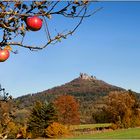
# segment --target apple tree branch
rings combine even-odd
[[[79,1],[77,0],[71,1],[60,1],[62,0],[56,1],[49,1],[45,0],[39,1],[26,1],[10,0],[0,1],[0,32],[4,33],[2,38],[0,41],[0,49],[1,49],[8,45],[13,46],[18,46],[32,50],[32,51],[44,49],[45,48],[51,44],[54,44],[62,40],[62,39],[66,39],[68,36],[73,34],[76,30],[82,23],[84,19],[93,15],[97,12],[102,9],[101,7],[96,9],[93,9],[92,12],[89,12],[89,5],[93,4],[95,2],[86,0]],[[24,41],[24,37],[28,34],[29,30],[26,24],[26,21],[27,17],[31,17],[32,16],[37,16],[43,19],[43,23],[45,28],[45,32],[47,36],[45,40],[47,42],[42,45],[43,46],[38,46],[27,44]],[[59,32],[54,35],[56,28],[52,34],[52,30],[48,23],[57,16],[61,16],[65,19],[69,18],[69,19],[73,20],[77,19],[78,23],[73,27],[70,29],[68,29],[64,32]],[[20,37],[21,41],[15,41],[17,37]]]

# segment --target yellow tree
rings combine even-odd
[[[138,107],[137,105],[136,107],[137,101],[133,93],[129,91],[114,91],[112,92],[107,96],[106,101],[106,107],[104,108],[104,112],[106,113],[109,120],[109,121],[114,123],[120,126],[121,127],[127,127],[125,128],[132,126],[133,121],[133,117],[139,117],[136,115],[138,112],[137,113]]]
[[[13,104],[12,100],[10,100],[6,102],[4,101],[0,101],[0,138],[16,138],[16,135],[18,131],[19,125],[14,123],[13,116],[13,111],[12,113],[13,109]]]

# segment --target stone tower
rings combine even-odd
[[[84,73],[80,73],[80,77],[79,78],[86,80],[96,80],[96,77],[94,76],[95,77],[91,76],[87,75],[89,74]]]

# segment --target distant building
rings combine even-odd
[[[96,80],[96,77],[94,76],[95,77],[91,76],[87,75],[89,74],[84,73],[80,73],[80,78],[86,80]]]

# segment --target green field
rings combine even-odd
[[[77,139],[95,139],[93,138],[98,139],[140,139],[140,128],[130,128],[128,129],[123,129],[111,131],[106,132],[102,132],[93,134],[86,134],[74,137],[72,138]]]

